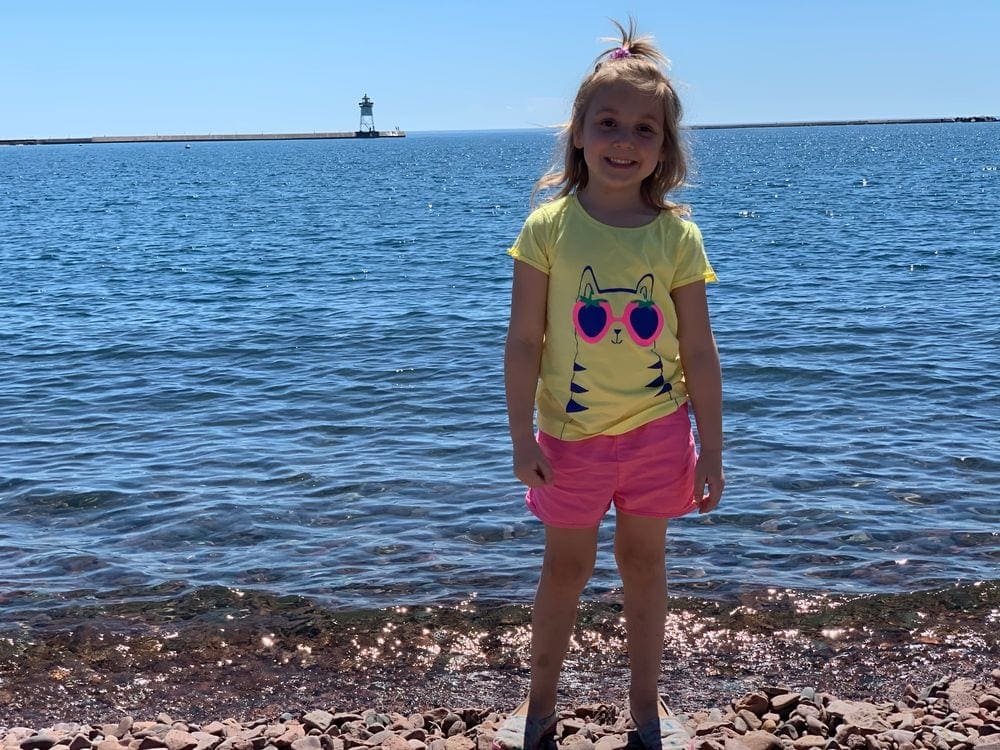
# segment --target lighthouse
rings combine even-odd
[[[359,129],[357,133],[358,137],[373,136],[377,136],[379,132],[375,130],[373,115],[373,103],[366,93],[359,103],[360,111],[360,122]]]

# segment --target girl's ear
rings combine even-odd
[[[582,148],[582,138],[579,132],[579,128],[574,127],[572,131],[572,141],[574,148]]]

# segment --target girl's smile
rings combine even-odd
[[[634,191],[636,196],[643,180],[654,172],[663,156],[663,104],[656,98],[646,94],[626,82],[617,82],[604,87],[594,95],[587,110],[580,132],[573,134],[574,147],[582,149],[588,171],[588,189],[619,191]]]

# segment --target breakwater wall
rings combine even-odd
[[[400,130],[387,131],[322,132],[306,133],[212,134],[115,136],[100,136],[77,138],[33,138],[0,140],[0,145],[51,145],[119,143],[168,142],[242,141],[283,140],[378,138],[398,138],[405,137],[405,132]]]
[[[760,128],[789,127],[841,126],[850,125],[882,125],[905,124],[931,124],[952,123],[999,122],[1000,118],[986,115],[982,116],[934,118],[884,119],[874,119],[815,121],[757,123],[694,125],[689,128],[693,130],[704,129]]]

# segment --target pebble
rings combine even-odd
[[[1000,750],[1000,669],[991,674],[992,684],[985,685],[966,678],[942,678],[919,691],[908,684],[898,702],[882,704],[844,700],[809,687],[797,692],[785,685],[765,686],[730,702],[727,708],[716,707],[680,716],[693,737],[692,750],[947,750]],[[43,729],[0,726],[0,750],[488,750],[506,715],[489,709],[440,707],[406,716],[366,710],[359,713],[319,709],[300,713],[286,712],[242,724],[230,718],[195,726],[161,711],[150,721],[137,721],[127,714],[116,724],[58,723]],[[561,712],[555,740],[556,750],[624,750],[638,743],[626,713],[611,705],[597,704]]]

